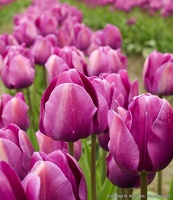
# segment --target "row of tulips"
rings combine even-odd
[[[127,60],[126,56],[121,53],[121,34],[118,28],[109,24],[102,30],[92,31],[82,23],[82,13],[75,8],[67,4],[62,4],[54,0],[44,1],[35,0],[31,6],[22,14],[14,16],[14,32],[10,35],[2,34],[0,38],[1,49],[0,66],[1,79],[6,87],[10,89],[10,94],[14,89],[19,90],[23,88],[31,89],[42,75],[36,73],[36,69],[42,67],[34,64],[41,64],[46,73],[48,86],[41,95],[40,105],[39,124],[35,133],[39,149],[37,150],[28,137],[26,132],[32,124],[31,117],[34,102],[30,102],[28,97],[29,106],[27,105],[23,92],[18,92],[13,96],[9,94],[3,94],[0,101],[0,139],[1,143],[0,166],[1,179],[0,184],[0,199],[77,199],[85,200],[91,198],[88,194],[87,188],[89,184],[80,167],[80,159],[87,151],[84,147],[85,139],[91,147],[91,195],[93,200],[97,198],[95,177],[96,171],[95,161],[98,154],[96,147],[104,149],[107,156],[103,163],[107,162],[107,177],[115,185],[121,188],[132,188],[141,187],[141,196],[147,198],[147,184],[152,182],[157,172],[165,168],[171,161],[173,157],[173,111],[168,101],[151,94],[138,94],[138,80],[130,81],[126,70]],[[171,74],[172,66],[172,54],[164,54],[154,51],[147,57],[144,67],[143,80],[147,91],[157,95],[170,95],[173,91]],[[105,199],[107,194],[103,195],[101,199]]]
[[[125,12],[128,12],[132,10],[132,9],[137,7],[143,9],[148,10],[151,15],[152,15],[156,12],[159,11],[163,17],[165,17],[169,16],[173,14],[173,7],[172,5],[173,1],[171,0],[166,0],[168,1],[162,0],[129,0],[131,1],[125,0],[124,1],[118,0],[98,0],[100,1],[94,0],[85,0],[86,3],[94,6],[99,5],[103,6],[108,4],[109,5],[113,5],[113,8],[116,9],[121,10]]]

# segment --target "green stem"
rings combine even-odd
[[[158,194],[161,195],[162,195],[162,171],[159,171],[158,174]]]
[[[118,187],[117,188],[117,200],[126,200],[124,199],[125,189]]]
[[[107,168],[106,161],[107,152],[104,150],[102,150],[102,160],[101,173],[101,179],[103,184],[105,180],[107,175],[106,176],[107,172]]]
[[[68,150],[70,155],[74,157],[74,143],[73,142],[69,142],[68,145]]]
[[[141,188],[141,200],[147,200],[147,184],[148,176],[147,172],[141,172],[140,178]]]
[[[96,200],[96,134],[92,134],[91,137],[91,190],[92,200]]]
[[[32,106],[30,94],[29,88],[27,86],[26,90],[27,96],[29,106],[30,118],[32,115]]]
[[[43,70],[44,86],[46,90],[47,87],[47,77],[46,70],[45,66],[42,66]]]
[[[127,191],[127,200],[132,200],[133,190],[132,188],[128,188]]]

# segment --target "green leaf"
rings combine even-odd
[[[168,197],[168,199],[166,200],[172,200],[173,198],[173,177],[170,185],[170,187]]]

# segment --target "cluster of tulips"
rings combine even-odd
[[[160,12],[162,16],[166,17],[172,15],[173,13],[173,1],[171,0],[150,0],[122,0],[124,1],[120,0],[85,0],[86,3],[94,5],[94,6],[99,5],[103,6],[109,4],[109,5],[113,5],[114,8],[120,10],[127,12],[128,12],[134,8],[137,7],[143,9],[147,9],[151,15],[158,11]]]
[[[19,14],[14,17],[14,32],[10,34],[0,34],[0,73],[3,84],[11,91],[18,91],[13,95],[3,92],[0,101],[0,199],[12,200],[17,199],[39,200],[46,199],[55,200],[68,199],[88,200],[86,179],[78,162],[84,152],[82,140],[91,140],[91,176],[92,200],[96,199],[95,163],[97,150],[96,145],[103,149],[107,155],[105,162],[107,163],[107,178],[115,185],[121,188],[134,188],[141,187],[141,194],[147,199],[146,186],[152,182],[157,172],[165,168],[171,161],[173,157],[173,111],[168,101],[160,97],[173,94],[173,83],[172,79],[173,67],[173,55],[168,53],[164,54],[156,51],[152,52],[145,61],[143,73],[143,80],[146,90],[151,93],[139,94],[137,80],[131,82],[126,70],[127,64],[127,58],[121,51],[122,35],[117,27],[109,24],[102,30],[93,31],[82,22],[82,13],[75,7],[52,0],[35,0],[23,14]],[[37,152],[26,132],[32,124],[29,117],[34,113],[30,112],[32,104],[27,105],[24,94],[19,90],[31,87],[41,75],[35,73],[37,67],[44,67],[47,77],[47,86],[40,99],[40,111],[38,129],[35,133],[39,148]]]

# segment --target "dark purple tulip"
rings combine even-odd
[[[135,188],[140,186],[140,174],[133,174],[123,170],[117,165],[111,154],[110,153],[106,160],[107,162],[107,176],[110,181],[115,185],[121,188]],[[155,174],[157,173],[150,173],[148,177],[148,184],[150,184],[153,180],[155,178]]]
[[[28,116],[28,107],[25,101],[23,93],[19,92],[13,97],[8,94],[3,94],[0,100],[0,128],[5,127],[6,127],[10,124],[13,123],[20,127],[21,129],[26,131],[28,129],[30,122]]]
[[[71,69],[60,74],[60,76],[55,77],[46,90],[43,95],[41,99],[41,106],[40,121],[39,126],[42,133],[56,140],[70,142],[74,142],[82,138],[86,138],[86,137],[98,130],[99,124],[98,107],[99,107],[97,94],[93,86],[89,80],[85,76],[74,69]]]
[[[123,169],[132,173],[136,173],[144,171],[151,173],[154,173],[163,169],[169,164],[172,159],[173,151],[172,145],[173,137],[173,113],[172,109],[170,105],[166,100],[150,94],[144,94],[138,96],[133,100],[129,106],[126,117],[123,119],[116,113],[113,111],[109,111],[108,117],[108,121],[110,133],[110,141],[108,146],[110,151],[118,166]]]
[[[33,43],[38,35],[38,32],[36,27],[34,21],[26,18],[27,19],[21,20],[21,22],[15,25],[14,30],[14,35],[17,39],[20,44],[24,43],[29,46]]]
[[[54,48],[57,44],[57,39],[55,35],[54,34],[50,34],[44,37],[40,35],[37,37],[32,47],[31,46],[31,50],[35,58],[36,63],[39,64],[43,65],[45,64],[47,60],[53,52],[53,46]]]
[[[0,131],[0,150],[1,148],[0,160],[3,160],[11,165],[21,179],[23,179],[26,175],[30,169],[30,163],[32,155],[34,151],[34,149],[27,135],[23,130],[19,129],[19,127],[14,124],[10,124],[7,128],[1,128]]]
[[[67,153],[68,153],[68,143],[62,141],[58,141],[54,140],[51,138],[43,134],[39,131],[35,133],[37,134],[36,135],[39,147],[39,151],[43,151],[44,153],[48,154],[56,150],[62,150]],[[74,157],[77,159],[75,160],[79,160],[81,156],[82,152],[82,144],[80,140],[74,143]]]
[[[4,161],[0,161],[0,196],[0,200],[27,200],[25,193],[20,180],[15,172],[12,167],[5,162]]]
[[[153,94],[162,95],[169,95],[173,94],[173,81],[172,77],[173,69],[173,55],[168,53],[163,53],[165,54],[155,51],[153,51],[147,58],[144,64],[143,73],[143,82],[145,87],[147,91]]]
[[[108,46],[103,46],[105,47],[100,47],[92,52],[89,56],[88,63],[88,69],[87,67],[88,75],[91,76],[98,76],[102,73],[116,73],[121,69],[126,69],[127,60],[125,55],[122,54],[120,49],[116,50],[113,49]]]
[[[4,84],[4,85],[10,89],[18,89],[25,88],[29,86],[33,83],[35,74],[34,63],[34,58],[32,55],[32,54],[28,48],[27,50],[24,46],[14,45],[13,46],[9,46],[4,54],[4,57],[1,68],[1,77]]]
[[[32,200],[37,198],[40,200],[55,200],[53,199],[60,200],[64,199],[77,200],[75,199],[83,200],[87,200],[87,188],[85,179],[83,174],[76,160],[69,155],[58,150],[48,155],[38,154],[40,153],[34,153],[33,158],[33,166],[30,172],[23,181],[23,185],[26,192],[27,198],[28,200]]]
[[[86,61],[84,56],[83,52],[76,48],[77,47],[71,46],[73,47],[67,46],[66,46],[62,48],[55,48],[54,50],[54,54],[58,56],[64,60],[67,64],[69,68],[74,68],[83,74],[87,75],[86,69],[87,67]]]

